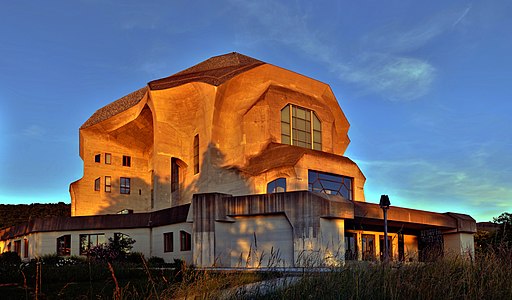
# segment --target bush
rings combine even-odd
[[[155,256],[151,256],[147,261],[147,264],[151,267],[163,267],[165,264],[165,260],[163,258]]]

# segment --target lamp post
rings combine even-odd
[[[390,205],[390,201],[388,195],[381,195],[380,201],[379,205],[383,211],[384,219],[384,243],[385,247],[384,252],[384,262],[388,263],[389,253],[388,237],[387,218],[387,210],[389,209]]]

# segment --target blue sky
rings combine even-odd
[[[213,56],[236,51],[330,84],[351,125],[349,135],[352,141],[345,155],[356,161],[367,178],[365,189],[367,201],[378,202],[380,194],[388,194],[393,205],[440,212],[453,211],[471,214],[478,221],[487,221],[504,212],[512,212],[512,117],[512,2],[508,1],[313,1],[201,1],[191,4],[186,1],[4,1],[0,12],[0,203],[69,202],[68,185],[82,176],[82,162],[78,154],[78,128],[97,109],[143,86],[151,80],[168,76]]]

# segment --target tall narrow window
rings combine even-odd
[[[101,182],[100,181],[100,177],[99,177],[95,179],[94,186],[94,190],[96,191],[100,191]]]
[[[122,165],[125,166],[130,167],[131,165],[131,156],[123,156],[123,158]]]
[[[23,256],[24,258],[28,258],[29,256],[29,240],[25,238],[24,241],[24,251]]]
[[[273,193],[282,192],[286,192],[286,179],[284,178],[278,178],[272,181],[267,184],[267,193]]]
[[[110,194],[111,190],[111,177],[109,176],[105,176],[105,192],[109,192]]]
[[[180,250],[183,251],[190,251],[191,249],[191,234],[188,233],[184,231],[180,231]]]
[[[171,161],[171,192],[174,192],[179,191],[179,174],[180,176],[179,166],[176,158],[172,158]]]
[[[120,193],[123,194],[130,194],[130,178],[121,177],[120,180]]]
[[[194,140],[194,174],[198,174],[199,172],[199,135],[195,135]]]
[[[173,252],[173,232],[166,232],[168,233],[164,233],[164,252]]]
[[[18,241],[14,241],[14,252],[16,252],[21,258],[21,240],[16,240]]]
[[[111,164],[111,154],[109,153],[105,153],[105,164]]]
[[[95,157],[95,161],[96,163],[100,163],[101,161],[101,154],[96,154]]]
[[[321,136],[322,132],[321,127],[321,123],[314,111],[290,104],[281,109],[281,143],[294,145],[317,150],[321,150],[322,146],[322,140]]]
[[[69,256],[71,253],[71,235],[64,235],[56,239],[57,245],[57,255],[62,256]]]

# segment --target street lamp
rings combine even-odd
[[[388,236],[387,219],[387,210],[389,209],[390,205],[390,201],[388,195],[381,195],[379,205],[383,211],[384,219],[384,243],[385,247],[384,254],[384,260],[386,263],[388,262],[389,254]]]

